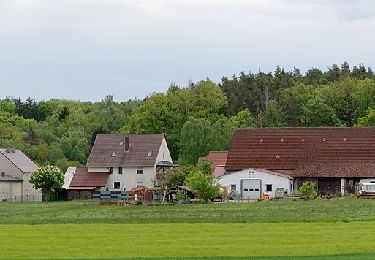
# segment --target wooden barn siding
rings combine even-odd
[[[298,177],[294,179],[294,186],[295,190],[299,190],[299,189],[305,181],[307,181],[314,182],[317,186],[317,191],[319,195],[323,195],[327,194],[339,196],[341,195],[341,178],[337,178],[319,177],[321,178],[314,177],[316,178],[310,177],[312,178],[304,177]],[[354,194],[355,192],[356,186],[361,178],[345,178],[345,194]]]

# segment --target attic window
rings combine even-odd
[[[114,157],[116,157],[116,155],[114,151],[111,156]]]
[[[150,151],[149,153],[148,151],[147,157],[151,157],[152,155],[152,151]]]

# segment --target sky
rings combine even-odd
[[[60,98],[87,101],[99,101],[107,95],[113,95],[115,100],[121,101],[133,98],[143,98],[152,93],[167,90],[172,82],[182,86],[208,78],[218,83],[223,76],[230,76],[241,72],[274,71],[277,65],[290,70],[297,67],[304,71],[314,67],[326,70],[329,66],[347,61],[352,65],[363,64],[375,68],[375,6],[373,0],[187,0],[0,0],[0,99],[8,96],[25,98],[29,96],[37,100]]]

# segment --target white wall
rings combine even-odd
[[[148,187],[155,187],[153,182],[155,177],[155,166],[148,166],[143,168],[143,174],[137,174],[137,167],[123,167],[122,174],[118,174],[118,167],[114,167],[113,174],[110,174],[107,180],[107,186],[109,190],[114,190],[114,182],[119,181],[120,183],[120,189],[116,190],[124,190],[124,187],[128,191],[140,185]]]
[[[262,192],[266,192],[266,184],[272,184],[272,192],[267,192],[271,197],[275,197],[275,192],[277,188],[283,188],[288,191],[288,195],[291,195],[291,189],[292,181],[288,177],[284,177],[271,174],[272,173],[262,172],[257,170],[249,169],[245,169],[240,171],[232,172],[221,177],[219,180],[220,185],[225,186],[223,187],[228,187],[228,192],[230,192],[231,185],[235,183],[238,194],[241,194],[240,187],[240,183],[241,179],[246,179],[250,178],[257,179],[261,179],[262,188]],[[252,174],[249,173],[252,172]]]
[[[174,163],[171,157],[170,152],[168,148],[167,143],[164,137],[162,140],[162,143],[160,147],[159,152],[156,158],[156,163],[158,163],[160,161],[166,161]]]
[[[88,172],[109,172],[109,168],[107,167],[88,167]]]
[[[32,173],[25,173],[23,174],[24,180],[22,187],[23,185],[23,200],[28,201],[41,201],[42,199],[42,190],[40,189],[35,189],[31,183],[29,181],[30,177]]]

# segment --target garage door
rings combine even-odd
[[[261,198],[261,180],[259,179],[242,179],[241,182],[241,198],[244,199],[257,200]]]
[[[10,195],[10,182],[0,182],[0,201],[5,200],[3,199],[8,199]]]

